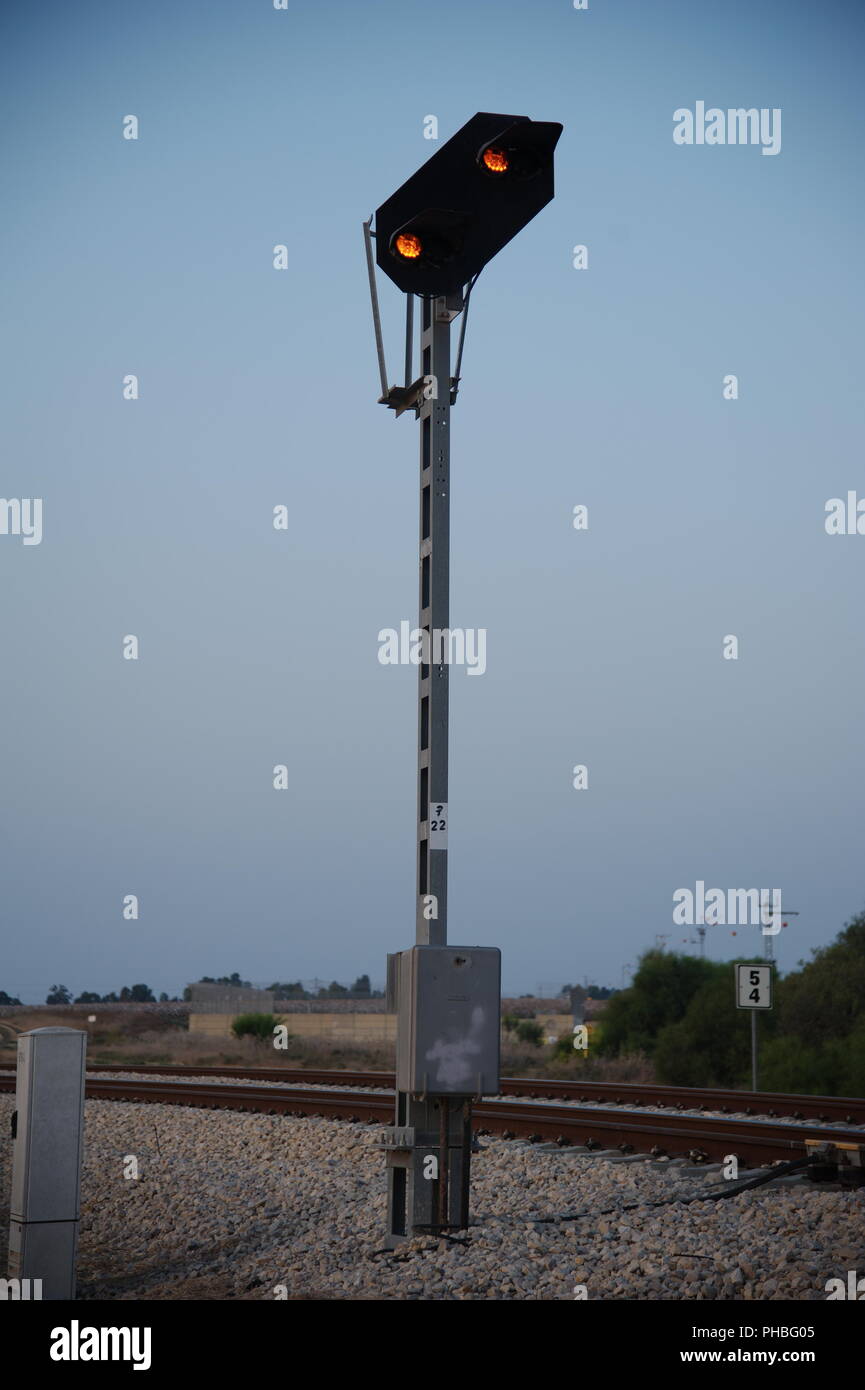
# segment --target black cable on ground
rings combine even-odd
[[[710,1201],[726,1199],[770,1182],[777,1178],[807,1166],[811,1160],[807,1156],[775,1166],[754,1178],[731,1186],[726,1184],[722,1187],[686,1196],[673,1196],[661,1200],[641,1201],[599,1211],[589,1211],[563,1214],[558,1216],[529,1218],[535,1224],[549,1224],[615,1214],[646,1207],[660,1207],[677,1203],[688,1204],[698,1201]]]
[[[809,1165],[811,1161],[807,1156],[777,1165],[746,1181],[684,1196],[680,1195],[658,1200],[636,1202],[597,1211],[588,1211],[544,1217],[524,1216],[520,1218],[521,1225],[527,1221],[536,1226],[574,1221],[589,1217],[598,1217],[621,1214],[628,1211],[678,1204],[689,1204],[700,1201],[724,1200],[766,1184],[777,1178],[799,1170]],[[429,1234],[454,1244],[469,1245],[471,1237],[454,1237],[444,1231]],[[715,1258],[712,1256],[682,1252],[688,1258]],[[393,1256],[396,1252],[387,1249],[374,1251],[374,1255],[384,1254]],[[401,1258],[418,1253],[413,1251]],[[477,1226],[485,1224],[478,1221]]]

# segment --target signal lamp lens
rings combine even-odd
[[[409,259],[416,259],[420,257],[422,253],[422,244],[420,240],[416,235],[401,233],[396,237],[394,245],[398,254],[404,258]]]
[[[496,174],[500,174],[507,171],[509,167],[509,160],[507,155],[504,150],[494,147],[489,147],[483,151],[482,160],[483,164],[488,171]]]

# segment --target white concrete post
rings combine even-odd
[[[42,1299],[67,1300],[75,1298],[75,1271],[80,1203],[80,1182],[83,1142],[86,1032],[62,1027],[46,1027],[21,1034],[18,1043],[16,1094],[17,1118],[13,1157],[9,1259],[9,1278],[40,1280]]]

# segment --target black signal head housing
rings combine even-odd
[[[563,127],[560,123],[531,121],[528,117],[482,112],[475,115],[375,212],[376,263],[401,290],[427,298],[459,292],[554,196],[553,153]],[[416,238],[403,244],[412,254],[401,254],[397,238]]]

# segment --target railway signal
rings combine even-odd
[[[404,292],[425,296],[456,294],[553,198],[553,153],[563,127],[558,123],[532,121],[525,117],[482,112],[475,115],[376,211],[376,264]]]
[[[385,201],[363,226],[381,387],[380,402],[400,415],[412,409],[420,426],[419,627],[427,636],[419,667],[415,947],[388,957],[388,1008],[398,1013],[395,1123],[385,1133],[388,1168],[388,1244],[392,1246],[413,1235],[468,1226],[472,1097],[498,1088],[500,1027],[500,953],[497,948],[449,946],[447,933],[449,649],[436,648],[436,634],[449,633],[450,412],[457,395],[469,297],[482,268],[553,198],[553,154],[563,126],[514,115],[479,112]],[[374,264],[407,296],[404,385],[388,385]],[[414,298],[420,298],[420,376],[412,378]],[[451,365],[451,324],[463,315],[455,369]]]

